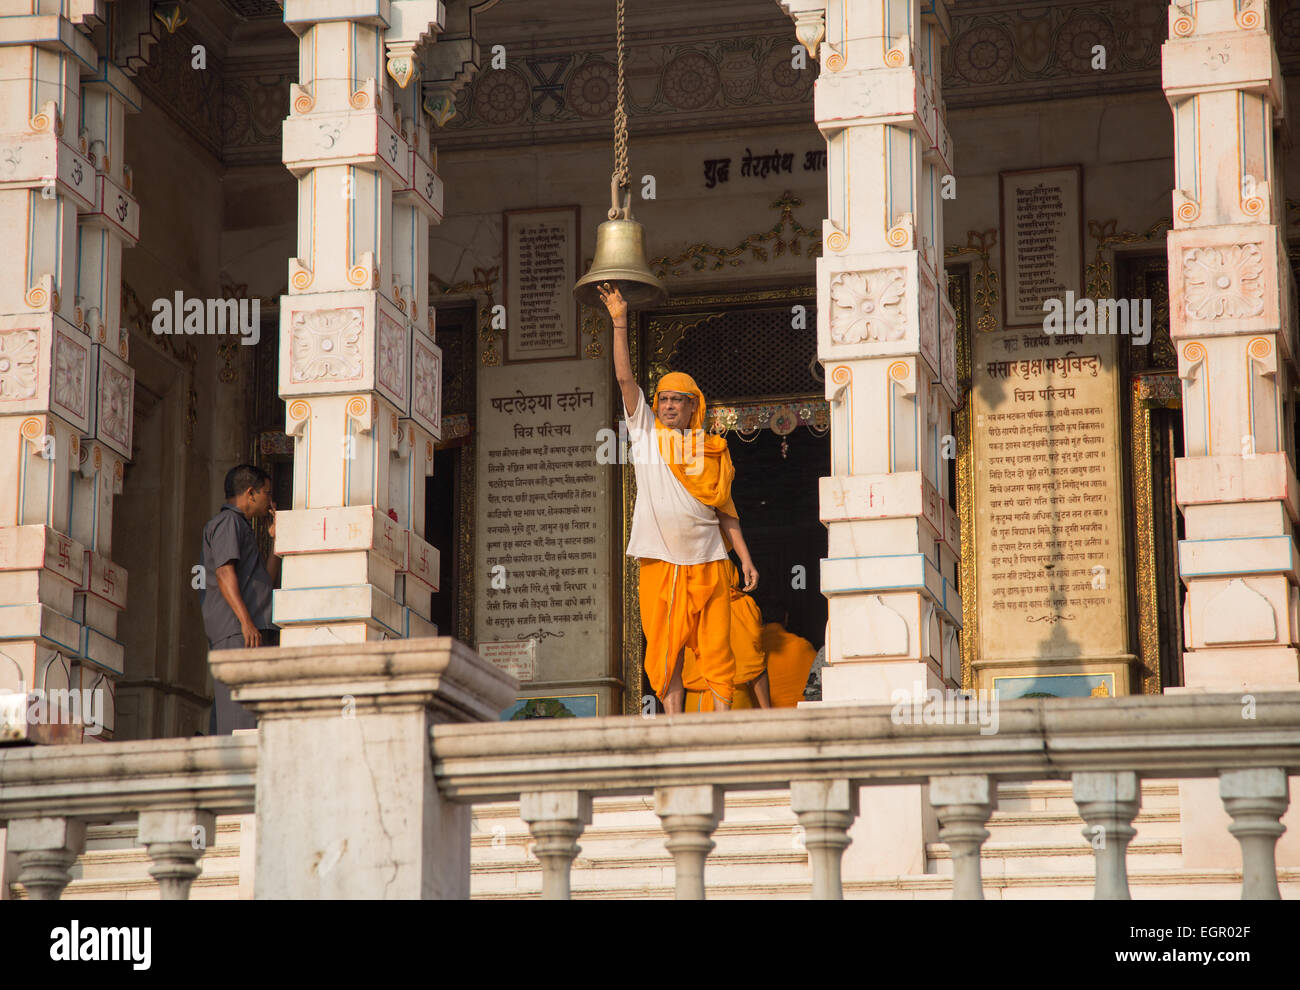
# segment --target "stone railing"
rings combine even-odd
[[[1032,700],[1001,704],[996,732],[982,735],[979,724],[896,724],[890,705],[500,723],[493,720],[516,693],[513,682],[450,638],[321,647],[270,648],[213,654],[214,670],[260,718],[258,733],[227,738],[0,749],[0,822],[21,883],[33,898],[58,898],[83,847],[86,824],[137,819],[165,899],[185,899],[218,814],[257,812],[256,896],[274,898],[468,898],[472,805],[518,799],[543,867],[543,897],[568,898],[570,869],[596,797],[652,794],[675,863],[677,897],[704,897],[704,868],[727,791],[788,790],[811,860],[814,898],[841,897],[840,866],[863,786],[926,784],[943,840],[952,848],[954,898],[981,898],[980,852],[999,782],[1069,779],[1095,858],[1097,898],[1127,898],[1126,856],[1143,778],[1215,778],[1242,852],[1244,898],[1278,898],[1275,846],[1288,804],[1288,775],[1300,774],[1300,693],[1261,693],[1247,712],[1239,696],[1186,694],[1104,700]]]
[[[703,897],[703,869],[722,810],[725,790],[789,789],[791,808],[805,832],[816,898],[841,898],[840,863],[863,785],[928,784],[929,799],[953,858],[953,898],[982,898],[980,853],[999,782],[1068,779],[1095,858],[1097,899],[1128,899],[1126,851],[1135,831],[1140,779],[1215,777],[1243,857],[1243,899],[1279,898],[1274,849],[1288,803],[1288,776],[1300,772],[1300,693],[1258,694],[1253,718],[1244,718],[1240,696],[1211,695],[1019,701],[1000,704],[997,732],[983,736],[978,725],[896,725],[890,706],[832,707],[648,719],[606,718],[509,725],[443,725],[434,730],[435,771],[440,792],[455,803],[518,800],[543,866],[543,898],[567,898],[576,842],[591,819],[592,797],[652,794],[675,862],[678,898]]]
[[[0,749],[0,824],[7,825],[5,848],[17,863],[16,876],[4,878],[22,883],[31,899],[58,899],[70,879],[70,868],[84,848],[87,825],[138,820],[138,835],[152,862],[148,872],[158,880],[162,899],[188,899],[191,882],[201,873],[198,861],[216,834],[215,816],[226,814],[250,814],[254,810],[257,738],[252,734],[228,737]]]

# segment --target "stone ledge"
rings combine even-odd
[[[519,683],[477,655],[471,648],[449,636],[426,639],[392,640],[365,643],[274,647],[220,651],[209,654],[214,677],[231,687],[233,698],[256,713],[259,718],[317,717],[323,713],[339,715],[344,696],[353,699],[356,714],[421,707],[433,710],[441,721],[475,721],[496,723],[500,712],[515,699]]]

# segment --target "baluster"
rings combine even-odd
[[[159,883],[161,900],[189,900],[192,881],[203,872],[198,862],[215,838],[215,817],[213,813],[196,809],[143,811],[139,814],[138,841],[145,846],[152,863],[147,872]]]
[[[722,787],[711,785],[656,788],[655,793],[655,809],[669,837],[665,844],[675,861],[676,899],[704,899],[705,893],[703,874],[705,859],[715,845],[710,837],[724,814],[724,793]]]
[[[1268,768],[1226,771],[1220,772],[1220,795],[1226,810],[1233,820],[1228,829],[1238,840],[1242,853],[1242,899],[1281,899],[1277,878],[1275,858],[1275,844],[1286,828],[1279,821],[1289,805],[1289,785],[1284,769]]]
[[[846,833],[858,814],[858,788],[845,779],[833,780],[793,781],[790,786],[790,804],[804,831],[803,842],[809,854],[813,874],[812,899],[843,899],[841,869],[843,851],[852,841]]]
[[[1088,825],[1081,833],[1090,841],[1094,851],[1095,867],[1094,899],[1130,899],[1126,863],[1127,847],[1137,832],[1131,824],[1139,809],[1138,779],[1136,772],[1081,772],[1072,774],[1073,793],[1080,815]]]
[[[26,889],[31,900],[58,900],[71,878],[69,869],[84,849],[85,839],[85,823],[62,817],[39,818],[11,819],[8,824],[7,843],[8,852],[16,856],[18,867],[17,879]]]
[[[581,848],[575,843],[592,819],[592,804],[590,794],[574,790],[563,791],[525,792],[520,797],[520,816],[528,825],[535,841],[533,852],[543,866],[542,899],[571,899],[570,877],[571,865]]]
[[[953,866],[952,899],[983,899],[981,867],[981,848],[989,833],[984,827],[992,811],[995,783],[988,775],[955,775],[929,778],[929,799],[936,812],[940,824],[939,839],[947,844],[951,850]]]

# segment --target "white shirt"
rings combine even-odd
[[[648,405],[643,391],[639,389],[636,408],[626,416],[637,489],[632,525],[626,555],[651,558],[688,566],[728,558],[715,508],[705,505],[689,493],[664,460],[655,437],[655,418]]]

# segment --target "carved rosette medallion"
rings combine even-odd
[[[1183,254],[1184,298],[1185,313],[1189,318],[1199,320],[1236,319],[1261,316],[1265,309],[1264,260],[1259,244],[1194,247],[1186,249]]]
[[[948,307],[940,307],[940,347],[941,375],[942,381],[955,392],[957,386],[955,370],[956,352],[955,342],[956,334],[956,322],[954,312]]]
[[[87,368],[90,349],[55,329],[53,398],[56,402],[75,414],[77,418],[85,417],[87,412]]]
[[[378,323],[378,366],[377,373],[379,383],[404,401],[406,397],[406,337],[403,327],[396,321],[381,312]]]
[[[362,376],[363,362],[360,343],[364,328],[363,309],[357,307],[337,309],[294,312],[291,322],[291,381],[295,383],[356,380]]]
[[[99,432],[102,437],[116,446],[119,451],[130,452],[131,434],[132,382],[130,377],[111,364],[103,362],[101,366],[99,396]]]
[[[938,328],[938,295],[933,282],[928,273],[923,268],[920,275],[919,332],[920,349],[936,372],[939,372]]]
[[[416,418],[435,429],[440,426],[441,394],[441,372],[439,355],[436,350],[426,346],[417,339],[413,352],[412,366],[413,410]]]
[[[880,341],[895,341],[904,338],[906,330],[904,307],[906,285],[904,268],[896,268],[862,272],[841,272],[831,279],[830,335],[834,342],[844,344]]]
[[[37,390],[39,347],[39,332],[35,329],[0,330],[0,400],[20,400],[35,397]]]

